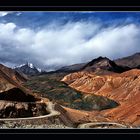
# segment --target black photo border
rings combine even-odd
[[[128,1],[126,0],[122,1],[116,0],[75,0],[55,0],[57,1],[51,0],[27,0],[29,1],[25,0],[4,0],[0,1],[0,11],[80,11],[111,11],[117,11],[132,12],[139,11],[140,13],[140,2],[137,0]],[[77,129],[0,129],[0,134],[99,134],[132,134],[140,134],[140,129],[79,129],[75,128]]]

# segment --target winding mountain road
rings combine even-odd
[[[46,104],[47,106],[46,110],[50,113],[49,114],[41,116],[34,117],[22,118],[8,118],[0,119],[0,121],[14,121],[17,120],[15,121],[20,120],[31,120],[36,119],[47,118],[55,116],[59,116],[60,114],[60,112],[59,112],[54,109],[55,106],[56,105],[51,102],[47,102]]]
[[[48,119],[52,117],[53,120],[53,117],[60,117],[62,122],[65,124],[67,124],[71,123],[69,117],[65,116],[65,113],[64,115],[62,111],[61,113],[61,108],[59,111],[55,110],[55,105],[57,104],[50,102],[47,101],[47,102],[44,101],[46,100],[42,100],[41,102],[45,102],[46,104],[47,105],[46,109],[49,113],[50,114],[36,117],[20,118],[8,118],[0,119],[0,121],[19,121],[19,122],[23,120],[31,120],[36,121],[38,119]],[[92,123],[86,123],[78,125],[77,129],[78,128],[82,128],[80,129],[87,128],[110,128],[108,127],[115,128],[113,127],[118,128],[128,128],[128,126],[113,122],[96,122]]]
[[[107,128],[111,127],[116,128],[128,128],[128,126],[113,122],[95,122],[93,123],[89,123],[81,124],[76,128],[99,128],[97,127],[102,128]]]

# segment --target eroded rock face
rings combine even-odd
[[[12,88],[7,91],[5,91],[1,93],[0,94],[0,100],[12,101],[25,102],[34,102],[39,100],[41,100],[32,95],[25,93],[20,89],[16,87],[14,88]]]
[[[41,104],[40,100],[41,102],[41,98],[36,96],[29,90],[28,90],[21,85],[21,83],[25,80],[20,74],[13,70],[2,65],[0,65],[0,118],[16,118],[29,117],[33,117],[43,115],[49,114],[48,113],[46,110],[46,104],[42,102]]]
[[[7,76],[8,77],[15,81],[15,82],[20,83],[27,81],[28,77],[27,76],[16,71],[1,64],[0,65],[0,75],[5,75],[5,78]]]
[[[40,116],[49,114],[46,110],[46,104],[44,103],[33,103],[19,102],[15,102],[5,101],[1,100],[0,103],[0,118],[17,118],[32,117]]]
[[[13,76],[13,71],[10,69],[4,66],[0,66],[0,100],[4,100],[17,101],[29,102],[37,100],[33,94],[31,93],[30,95],[29,90],[25,89],[24,87],[20,85],[20,82],[17,82],[14,78],[13,80],[12,74]]]
[[[29,94],[25,92],[21,89],[15,86],[14,85],[12,89],[12,87],[8,90],[6,90],[0,93],[0,118],[16,118],[33,117],[40,116],[50,114],[47,111],[45,103],[40,103],[41,99],[36,97],[31,94]]]
[[[140,124],[140,118],[139,120],[140,112],[140,102],[139,104],[140,98],[140,70],[136,69],[132,69],[134,70],[127,71],[123,73],[119,74],[103,75],[96,75],[95,73],[81,72],[73,73],[66,76],[61,80],[66,83],[70,86],[70,87],[88,94],[94,94],[104,96],[109,98],[119,103],[120,103],[120,105],[114,109],[110,109],[98,112],[98,115],[96,113],[96,116],[101,115],[102,116],[109,119],[110,120],[117,121],[121,121],[134,124],[136,125]]]
[[[87,93],[105,96],[115,100],[119,102],[130,99],[132,99],[130,98],[137,95],[140,89],[140,70],[134,69],[120,74],[104,75],[97,75],[93,73],[82,72],[74,73],[68,75],[63,78],[62,81],[66,83],[71,87],[77,90]]]

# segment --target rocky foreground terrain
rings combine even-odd
[[[140,97],[140,70],[138,69],[133,69],[120,73],[119,71],[118,73],[114,72],[114,68],[113,70],[111,64],[106,58],[106,62],[103,57],[102,61],[97,62],[95,66],[95,64],[91,65],[92,69],[94,68],[94,70],[92,71],[86,68],[84,69],[80,72],[73,73],[66,76],[61,80],[66,83],[72,88],[77,89],[75,90],[81,91],[87,95],[87,97],[93,95],[99,95],[113,100],[120,104],[116,107],[112,109],[103,110],[103,111],[90,112],[90,115],[94,118],[99,121],[101,120],[105,120],[117,122],[124,123],[134,126],[138,126],[140,123],[140,117],[139,119],[140,113],[140,107],[139,109],[140,103],[139,105]],[[110,68],[108,71],[108,74],[106,74],[103,67],[105,67]],[[97,71],[96,69],[95,69],[97,65],[98,65]]]
[[[140,125],[140,79],[140,72],[138,62],[136,67],[128,67],[131,65],[127,65],[128,58],[120,59],[116,62],[122,64],[119,65],[105,57],[99,57],[86,64],[76,65],[64,68],[59,70],[55,72],[38,74],[33,76],[26,76],[25,74],[6,67],[4,65],[0,65],[0,128],[69,128],[129,128],[138,128]]]
[[[69,127],[63,124],[48,124],[50,125],[46,124],[40,124],[36,125],[32,124],[21,124],[12,122],[8,122],[8,124],[6,121],[5,123],[1,123],[0,125],[0,129],[14,129],[12,128],[17,129],[62,129],[67,128],[68,129],[72,129],[72,127]]]

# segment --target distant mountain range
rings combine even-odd
[[[72,64],[74,65],[65,66],[55,71],[52,71],[48,72],[44,71],[39,68],[38,68],[33,64],[28,62],[25,64],[19,65],[21,66],[16,66],[14,69],[20,73],[21,73],[32,76],[40,74],[61,72],[65,72],[69,73],[73,72],[82,71],[84,70],[85,71],[95,72],[96,70],[96,73],[100,73],[105,74],[109,72],[109,73],[114,72],[119,73],[135,68],[140,69],[140,53],[136,53],[136,54],[126,57],[117,59],[113,61],[106,57],[101,57],[101,56],[86,63]]]
[[[86,64],[87,63],[81,63],[79,64],[75,64],[67,66],[65,66],[55,71],[56,72],[73,72],[81,70]]]
[[[114,61],[117,65],[124,66],[132,68],[140,68],[140,53],[137,53],[133,54],[133,55],[118,59],[117,59]]]
[[[106,57],[101,57],[101,56],[92,60],[92,61],[86,63],[76,64],[68,66],[63,67],[57,70],[56,72],[74,72],[83,70],[88,71],[101,71],[103,70],[104,72],[107,71],[120,73],[134,68],[138,68],[139,70],[140,66],[140,53],[136,53],[136,54],[130,56],[117,59],[113,61]]]

